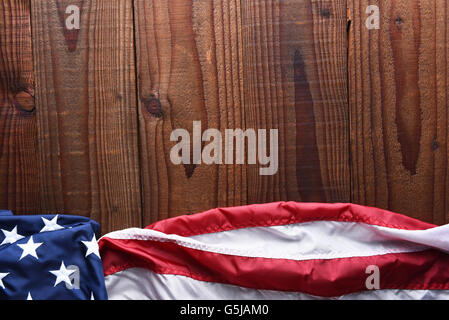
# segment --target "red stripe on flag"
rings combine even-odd
[[[435,250],[429,250],[421,252],[378,255],[374,256],[331,259],[321,259],[298,261],[285,259],[255,258],[220,254],[187,248],[170,242],[161,242],[145,240],[122,240],[103,238],[100,241],[100,250],[106,276],[133,267],[145,268],[160,274],[168,274],[185,276],[202,281],[222,283],[257,289],[298,292],[325,297],[334,297],[361,291],[367,290],[365,282],[369,274],[366,274],[366,268],[371,265],[377,265],[380,270],[380,289],[418,289],[422,290],[441,289],[449,289],[449,255]]]
[[[427,223],[402,215],[385,210],[352,204],[328,204],[285,202],[262,204],[228,208],[219,208],[188,216],[183,216],[167,219],[153,224],[147,227],[167,234],[175,234],[187,237],[188,236],[219,232],[250,227],[274,226],[313,221],[328,221],[359,222],[374,225],[399,229],[414,230],[423,230],[436,227],[436,225]]]

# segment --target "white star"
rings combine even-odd
[[[36,254],[36,249],[40,247],[43,243],[34,243],[33,237],[31,236],[29,240],[26,244],[18,244],[18,245],[23,251],[19,261],[23,259],[25,257],[29,255],[30,255],[38,259],[37,252]]]
[[[42,219],[45,225],[41,230],[40,232],[53,231],[63,229],[65,228],[57,224],[58,215],[56,215],[52,220],[48,220],[48,219],[42,217]]]
[[[50,271],[50,273],[51,273],[57,277],[56,280],[54,287],[59,284],[59,283],[64,282],[69,285],[72,286],[72,285],[71,281],[69,277],[73,272],[74,274],[75,270],[68,270],[65,266],[63,261],[62,260],[61,266],[59,270]]]
[[[33,300],[33,299],[30,292],[29,291],[27,298],[27,300]]]
[[[15,242],[24,238],[24,236],[18,234],[17,231],[17,225],[13,230],[9,231],[5,230],[1,230],[5,236],[5,238],[1,244],[0,245],[10,244],[15,243]]]
[[[4,289],[5,289],[5,287],[3,283],[3,278],[4,278],[8,275],[10,274],[8,273],[0,273],[0,287]]]
[[[94,254],[100,258],[98,243],[96,239],[95,235],[94,235],[91,241],[82,241],[82,243],[86,246],[87,250],[85,257],[87,257],[91,254]]]

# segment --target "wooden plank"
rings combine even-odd
[[[266,128],[279,130],[279,173],[272,176],[260,176],[255,168],[248,168],[248,203],[255,203],[285,200],[325,202],[346,202],[350,200],[350,181],[348,136],[349,124],[348,116],[346,10],[346,1],[310,0],[243,0],[242,5],[245,106],[248,128]]]
[[[215,1],[193,0],[135,0],[136,37],[139,98],[139,110],[144,213],[146,224],[167,217],[198,212],[220,206],[230,206],[246,204],[246,167],[241,165],[197,164],[187,164],[175,165],[170,158],[171,148],[177,143],[170,141],[171,132],[177,129],[185,129],[193,137],[193,121],[200,121],[202,130],[217,129],[224,136],[226,129],[245,128],[245,117],[242,102],[242,51],[240,23],[240,4],[238,0]]]
[[[36,117],[34,101],[34,90],[30,14],[30,8],[29,1],[23,0],[6,0],[0,2],[0,122],[0,208],[12,210],[17,213],[35,213],[40,206],[38,189],[39,181],[36,144]]]
[[[133,38],[133,4],[131,0],[110,1],[106,0],[56,0],[48,1],[32,0],[33,49],[36,84],[37,133],[38,137],[41,202],[43,212],[87,215],[101,223],[103,233],[132,226],[137,228],[142,223],[139,172],[135,66]],[[76,9],[79,9],[79,29],[76,20]]]
[[[352,26],[350,32],[350,90],[353,199],[358,203],[385,208],[427,221],[442,224],[447,222],[448,186],[448,116],[447,108],[448,78],[448,6],[446,1],[392,0],[351,0],[350,7]],[[366,11],[368,5],[376,5],[380,10],[380,29],[368,29],[365,24],[368,15]]]

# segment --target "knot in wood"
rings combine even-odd
[[[322,9],[320,13],[323,17],[328,19],[329,18],[330,18],[332,14],[331,13],[330,9],[326,8],[325,8],[323,9]]]
[[[15,105],[19,110],[31,113],[35,110],[34,95],[32,91],[28,89],[24,88],[20,90],[14,95],[14,103]]]
[[[154,97],[150,97],[152,98],[146,99],[143,102],[146,109],[149,114],[153,116],[159,118],[163,116],[162,107],[160,100]]]

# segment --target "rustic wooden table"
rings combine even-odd
[[[59,213],[87,215],[100,222],[103,233],[122,228],[144,226],[160,219],[219,207],[285,200],[327,202],[351,202],[385,208],[438,224],[447,222],[448,186],[448,6],[445,0],[146,0],[2,0],[0,4],[0,207],[20,213]],[[232,164],[195,162],[174,164],[170,155],[176,142],[169,139],[173,130],[184,128],[195,140],[193,121],[200,121],[203,130],[215,129],[225,136],[227,130],[277,130],[278,170],[273,175],[260,175],[260,153],[257,163]],[[245,151],[247,161],[254,150]],[[200,137],[199,148],[207,145]]]

